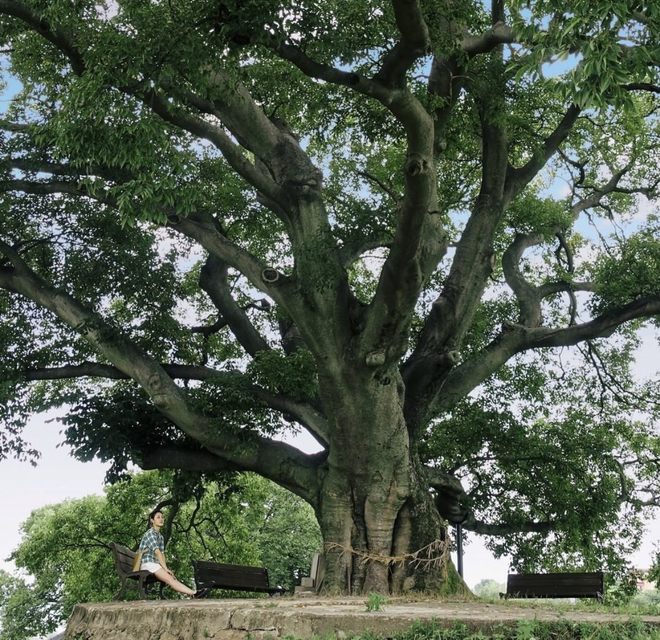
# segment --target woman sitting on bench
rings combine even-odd
[[[149,571],[157,578],[178,592],[197,598],[205,597],[209,593],[210,589],[193,590],[177,580],[173,573],[167,566],[164,554],[164,539],[160,531],[164,523],[164,515],[158,508],[149,514],[149,521],[150,527],[143,536],[138,550],[143,552],[140,569]]]

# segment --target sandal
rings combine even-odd
[[[194,599],[200,599],[205,598],[210,594],[211,590],[211,589],[207,587],[197,590],[196,593],[191,597]]]

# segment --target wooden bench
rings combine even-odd
[[[134,586],[128,580],[133,580],[137,589],[141,599],[147,599],[148,586],[159,583],[159,597],[163,600],[163,589],[166,584],[157,579],[151,572],[144,570],[133,572],[132,567],[135,556],[135,552],[119,544],[113,542],[108,545],[112,551],[117,572],[121,581],[121,587],[118,593],[114,596],[114,600],[118,600],[122,598],[127,586]]]
[[[286,589],[279,586],[272,588],[269,584],[268,572],[266,568],[218,563],[206,561],[193,561],[195,580],[197,590],[204,589],[221,589],[267,593],[271,596],[284,593]]]
[[[588,572],[586,573],[559,573],[537,574],[508,574],[507,579],[507,587],[506,594],[500,594],[500,597],[511,598],[596,598],[602,603],[604,591],[604,574],[600,572]]]

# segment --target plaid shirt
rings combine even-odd
[[[151,527],[143,536],[138,550],[143,550],[142,563],[149,562],[158,563],[158,560],[154,552],[155,549],[159,549],[164,555],[164,539],[161,533],[152,528]]]

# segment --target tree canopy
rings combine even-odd
[[[657,382],[633,380],[630,369],[642,330],[652,332],[660,312],[657,184],[660,6],[636,0],[574,0],[434,0],[348,1],[198,0],[138,1],[2,0],[0,19],[9,101],[0,123],[0,337],[1,453],[30,457],[32,449],[20,436],[28,414],[65,405],[66,439],[79,457],[112,461],[111,475],[119,478],[129,464],[212,473],[253,470],[303,498],[314,508],[326,544],[326,590],[353,593],[461,588],[447,557],[447,526],[491,536],[491,549],[512,554],[516,567],[621,567],[658,499]],[[281,440],[290,430],[310,433],[320,450],[308,455]]]
[[[168,564],[183,583],[194,585],[192,559],[267,567],[271,584],[281,584],[292,593],[302,574],[307,575],[314,555],[321,547],[320,533],[311,508],[296,496],[253,474],[242,474],[222,481],[195,478],[186,472],[152,471],[134,475],[107,488],[103,497],[95,495],[43,507],[34,511],[22,526],[22,540],[11,556],[20,572],[15,576],[0,573],[0,640],[21,640],[49,634],[65,623],[76,603],[109,601],[120,589],[109,544],[114,541],[135,549],[147,527],[149,513],[156,506],[163,509],[166,519],[164,533]],[[137,590],[128,589],[125,597],[137,597]],[[168,598],[178,596],[174,591],[165,591]],[[256,595],[231,593],[232,597]]]

